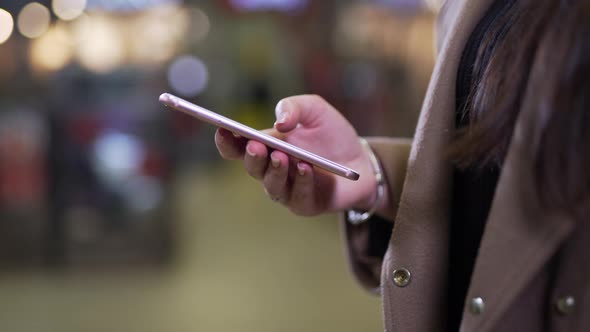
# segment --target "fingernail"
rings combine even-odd
[[[280,164],[280,160],[275,158],[271,153],[271,163],[274,168],[279,168]]]
[[[287,111],[282,111],[276,123],[277,124],[282,124],[286,123],[287,119],[288,119],[288,115],[289,115]]]
[[[275,123],[275,125],[285,124],[289,116],[289,108],[288,103],[281,100],[277,106],[277,110],[278,116],[277,120]]]
[[[305,168],[299,163],[298,162],[297,167],[299,175],[304,176],[305,174]]]
[[[248,155],[252,157],[256,157],[256,155],[251,149],[250,145],[247,145],[246,147],[246,151]]]

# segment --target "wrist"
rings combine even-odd
[[[387,192],[383,169],[375,153],[366,140],[360,137],[360,141],[364,152],[363,157],[366,168],[364,179],[365,183],[362,187],[366,189],[361,191],[366,193],[361,195],[362,198],[354,205],[353,209],[347,211],[349,221],[354,224],[359,224],[367,220],[384,207],[387,200]]]

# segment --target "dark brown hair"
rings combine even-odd
[[[450,150],[453,159],[460,168],[474,167],[480,169],[502,165],[508,149],[519,113],[525,109],[536,113],[535,132],[539,133],[535,144],[530,147],[535,181],[540,198],[546,207],[567,211],[580,219],[590,212],[590,0],[517,0],[509,12],[493,24],[484,35],[472,73],[472,87],[465,103],[464,116],[469,116],[469,126],[459,129]]]

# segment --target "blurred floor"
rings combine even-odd
[[[297,218],[269,200],[255,181],[246,176],[236,163],[223,163],[180,173],[174,194],[179,232],[177,261],[172,267],[161,271],[149,269],[110,273],[48,274],[38,273],[3,275],[0,280],[0,331],[24,332],[33,331],[59,332],[90,331],[134,332],[165,331],[377,331],[382,330],[379,299],[366,293],[355,284],[347,269],[335,216],[315,218]]]

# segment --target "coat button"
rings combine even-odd
[[[404,287],[408,285],[411,279],[411,275],[410,271],[405,268],[401,268],[393,271],[393,281],[396,286],[400,287]]]
[[[556,303],[555,302],[557,312],[563,315],[565,315],[569,314],[573,311],[575,304],[575,300],[573,296],[566,296],[559,298]]]
[[[482,314],[485,308],[485,304],[484,300],[480,297],[475,297],[470,300],[469,305],[469,310],[473,315],[477,315]]]

